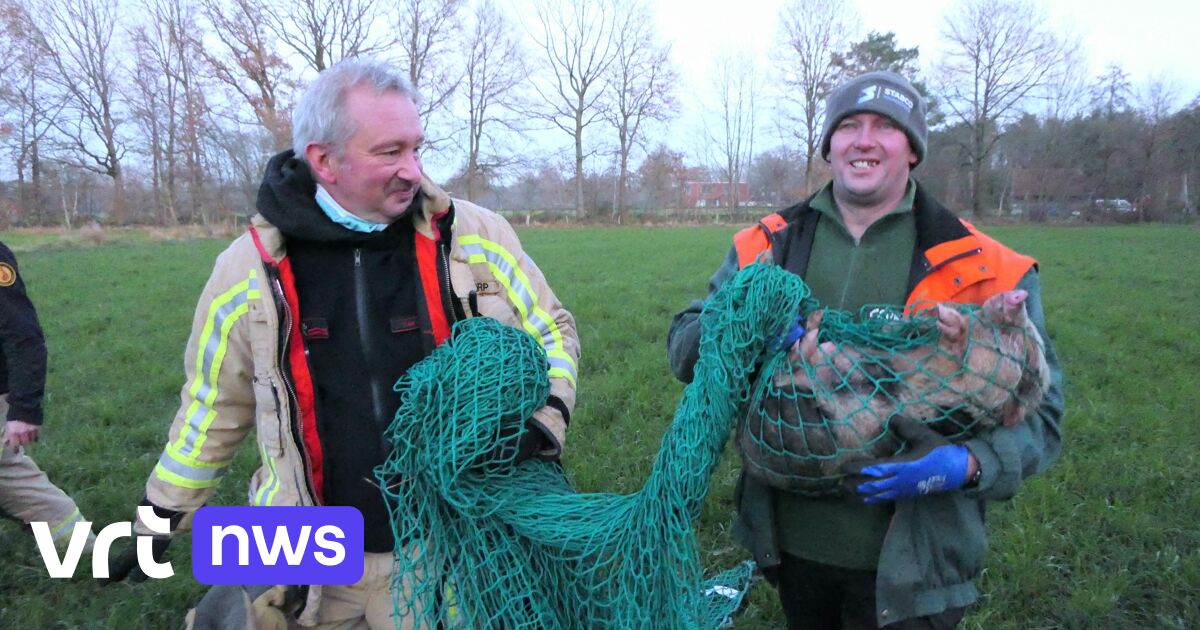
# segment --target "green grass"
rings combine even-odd
[[[1200,623],[1200,484],[1196,448],[1200,443],[1200,247],[1200,231],[1190,227],[1143,226],[1071,228],[1025,226],[993,228],[990,233],[1041,262],[1047,323],[1066,372],[1068,405],[1064,457],[1049,473],[1029,481],[1015,500],[990,509],[991,550],[981,588],[985,595],[963,626],[970,628],[1191,628]],[[129,519],[163,442],[178,399],[183,348],[196,298],[223,240],[166,242],[143,239],[65,248],[50,238],[19,243],[23,270],[46,329],[51,354],[45,438],[32,453],[53,479],[76,497],[87,516],[101,523]],[[522,239],[578,322],[582,343],[579,400],[569,436],[565,464],[579,489],[630,492],[641,485],[682,391],[665,364],[665,335],[671,316],[703,291],[726,250],[733,228],[523,229]],[[49,580],[29,534],[11,522],[0,522],[0,547],[8,552],[0,568],[0,628],[174,628],[205,589],[190,578],[188,544],[181,540],[170,552],[178,576],[170,580],[102,587],[89,578]],[[726,457],[699,525],[707,567],[722,568],[745,557],[729,537],[736,466]],[[738,628],[771,628],[783,625],[772,590],[759,584],[737,620]],[[216,502],[242,503],[246,479],[256,463],[251,449],[244,449]]]

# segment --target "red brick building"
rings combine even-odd
[[[689,181],[684,184],[683,199],[684,207],[727,207],[732,205],[734,188],[735,184],[731,182],[711,182]],[[736,183],[737,199],[739,204],[745,204],[749,199],[748,183],[743,182]]]

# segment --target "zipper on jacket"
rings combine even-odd
[[[386,456],[388,442],[386,432],[390,419],[384,415],[384,397],[379,379],[378,370],[371,360],[372,337],[369,325],[366,275],[362,263],[361,248],[355,248],[354,253],[354,286],[357,324],[364,359],[366,363],[375,422],[380,431],[381,447]]]
[[[442,307],[448,319],[448,323],[451,327],[458,319],[456,313],[451,301],[454,297],[450,280],[450,269],[447,252],[448,244],[444,246],[439,242],[437,246],[442,265],[441,273],[442,281],[441,297],[442,299]]]
[[[282,456],[285,450],[283,445],[285,426],[285,422],[283,421],[282,406],[279,393],[279,389],[273,379],[268,379],[268,383],[271,389],[276,411],[276,417],[277,425],[276,429],[279,440],[279,443],[277,455]]]
[[[860,250],[860,246],[857,242],[853,247],[849,262],[846,266],[844,275],[842,279],[842,284],[841,295],[838,304],[838,309],[845,309],[846,298],[849,291],[849,287],[851,279],[854,275],[857,265],[857,260]]]
[[[292,437],[295,442],[305,473],[305,484],[309,494],[310,504],[314,505],[318,504],[310,458],[303,442],[303,415],[294,386],[289,377],[289,370],[283,368],[287,363],[288,353],[293,320],[282,284],[277,272],[273,276],[273,287],[279,311],[282,315],[284,324],[281,328],[283,335],[281,339],[278,359],[279,371],[289,403],[292,415],[296,418],[295,425],[296,431],[292,432]]]

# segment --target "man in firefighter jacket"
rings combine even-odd
[[[831,165],[833,180],[808,199],[738,233],[727,258],[709,282],[710,295],[738,269],[761,259],[803,277],[823,306],[857,312],[865,304],[915,305],[940,301],[979,303],[999,292],[1019,288],[1029,292],[1025,307],[1045,342],[1053,382],[1043,402],[1018,425],[975,437],[960,445],[944,443],[927,451],[862,468],[865,483],[849,484],[846,498],[808,499],[760,484],[743,474],[737,491],[738,519],[735,532],[776,587],[789,627],[904,628],[954,627],[978,596],[974,581],[981,573],[986,545],[984,518],[987,501],[1011,498],[1024,479],[1047,468],[1058,457],[1063,406],[1061,371],[1044,325],[1037,264],[982,233],[944,208],[909,173],[925,156],[927,132],[924,101],[908,81],[891,72],[871,72],[847,81],[828,96],[821,154]],[[690,382],[698,351],[700,300],[675,316],[668,334],[669,363],[677,378]],[[942,485],[921,482],[940,477]]]
[[[294,113],[294,148],[269,161],[249,230],[220,255],[199,302],[185,355],[186,381],[169,439],[146,485],[146,501],[178,531],[188,528],[189,515],[206,503],[246,434],[254,428],[262,464],[250,481],[248,503],[263,506],[343,505],[355,507],[364,515],[366,566],[362,581],[350,586],[309,586],[288,623],[321,627],[393,627],[389,582],[392,568],[393,531],[372,469],[386,459],[384,435],[400,400],[391,388],[400,376],[448,337],[453,323],[466,317],[489,316],[533,334],[548,352],[551,393],[545,406],[534,413],[515,459],[559,457],[574,403],[579,344],[572,315],[564,309],[504,218],[469,202],[451,199],[422,175],[420,156],[424,135],[410,82],[386,63],[348,59],[322,72],[301,96]],[[297,598],[294,590],[251,594],[283,604]]]
[[[65,548],[77,523],[84,520],[74,501],[50,481],[47,476],[25,452],[24,447],[38,440],[43,419],[42,401],[47,371],[47,353],[43,333],[34,306],[29,298],[14,253],[0,242],[0,423],[0,513],[23,523],[46,522],[56,547]],[[93,538],[89,532],[88,549]]]

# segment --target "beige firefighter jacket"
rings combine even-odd
[[[146,485],[146,498],[156,506],[186,513],[175,532],[190,530],[191,514],[210,499],[220,478],[226,473],[240,444],[253,428],[261,465],[251,477],[247,499],[250,505],[303,506],[315,504],[307,454],[292,425],[300,418],[295,395],[281,365],[288,353],[281,345],[280,327],[290,320],[275,304],[284,302],[279,274],[267,269],[284,258],[286,251],[283,235],[258,214],[251,220],[263,252],[273,260],[266,262],[250,231],[235,240],[218,258],[198,304],[184,358],[186,377],[180,407],[169,430],[169,441]],[[572,315],[562,306],[535,263],[524,252],[513,229],[501,216],[464,200],[453,200],[427,180],[422,182],[423,211],[413,218],[419,231],[432,236],[429,220],[454,205],[448,268],[454,298],[460,301],[464,313],[491,317],[529,332],[541,341],[549,357],[551,391],[570,411],[574,406],[579,343]],[[566,421],[559,410],[546,405],[533,416],[557,443],[542,455],[557,456],[565,443]],[[310,621],[319,603],[320,587],[313,586],[299,623]],[[137,532],[150,532],[139,522]]]

